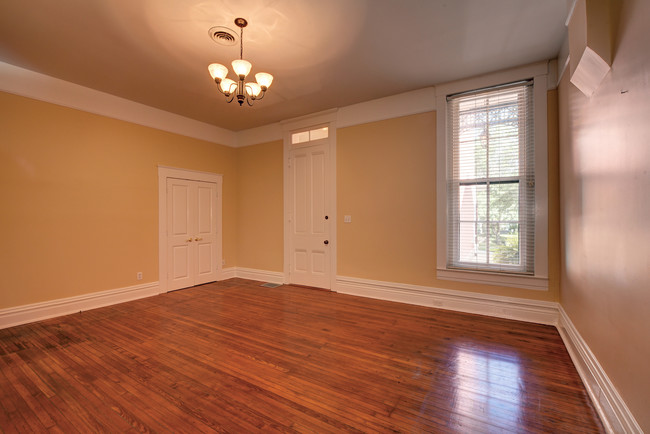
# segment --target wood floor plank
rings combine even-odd
[[[0,331],[0,432],[48,431],[53,432],[318,432],[572,432],[595,433],[605,432],[556,329],[552,327],[338,294],[287,285],[265,289],[256,281],[232,279]]]

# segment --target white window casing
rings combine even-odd
[[[436,87],[437,128],[437,278],[442,279],[541,290],[548,290],[548,197],[547,124],[547,76],[548,66],[546,62],[490,75],[443,85]],[[491,178],[480,173],[468,176],[469,171],[459,169],[459,161],[474,165],[473,155],[464,160],[460,157],[469,155],[466,151],[475,144],[465,143],[465,152],[457,155],[455,161],[450,155],[449,139],[453,139],[450,106],[459,109],[458,104],[448,103],[448,99],[457,103],[464,100],[464,107],[479,107],[487,100],[473,99],[476,93],[471,91],[501,86],[508,83],[521,82],[529,79],[532,84],[532,111],[533,133],[530,137],[534,144],[533,153],[526,158],[524,149],[520,149],[520,170],[492,171],[498,176]],[[489,225],[485,222],[479,225],[477,214],[465,213],[464,233],[460,231],[459,194],[461,190],[469,200],[463,209],[472,209],[466,205],[482,204],[481,215],[490,217],[485,208],[488,188],[494,191],[515,191],[515,186],[522,186],[518,190],[520,207],[519,218],[503,223],[493,222],[491,227],[510,227],[512,234],[522,229],[518,239],[521,253],[530,252],[524,257],[504,260],[503,251],[499,260],[489,262]],[[507,107],[507,98],[517,95],[525,99],[525,93],[509,92],[507,86],[500,89]],[[472,244],[478,245],[478,239],[482,239],[480,251],[471,258]],[[534,222],[534,231],[525,235],[526,221]],[[534,161],[534,175],[526,172],[525,164]],[[461,233],[467,236],[465,245],[461,247],[459,238]],[[524,106],[517,106],[521,117]],[[473,120],[471,109],[465,112]],[[483,166],[498,168],[488,162]],[[483,198],[476,200],[478,190]],[[530,207],[526,208],[526,200],[530,201]],[[481,137],[483,143],[490,138]],[[450,198],[454,205],[449,206]]]

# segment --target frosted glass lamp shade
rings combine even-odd
[[[239,59],[232,61],[232,65],[233,69],[234,70],[236,75],[240,77],[246,77],[250,71],[252,67],[251,63],[245,60]]]
[[[211,63],[208,68],[211,75],[213,79],[218,79],[222,80],[227,76],[228,70],[225,66],[217,63]]]
[[[258,83],[250,82],[245,84],[246,90],[249,96],[256,97],[260,94],[261,90],[261,88]]]
[[[271,74],[263,72],[260,72],[255,75],[256,80],[259,85],[263,88],[269,88],[273,80],[273,76]]]
[[[225,79],[221,81],[220,86],[223,93],[227,94],[227,95],[231,93],[235,90],[237,86],[235,82],[229,78],[225,78]]]

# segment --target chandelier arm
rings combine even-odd
[[[230,94],[229,100],[227,96],[226,98],[226,101],[227,103],[231,103],[234,99],[235,95],[234,93]]]
[[[222,81],[216,77],[214,80],[217,86],[218,91],[223,94],[226,95],[221,88],[220,82]]]

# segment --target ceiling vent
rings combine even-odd
[[[209,34],[212,39],[217,43],[221,45],[228,46],[236,45],[238,41],[238,37],[235,31],[223,26],[216,26],[209,29]]]

